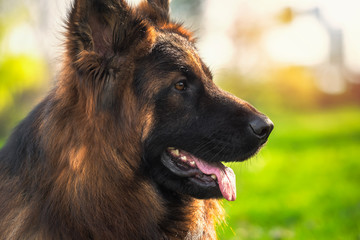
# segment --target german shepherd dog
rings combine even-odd
[[[68,17],[63,66],[56,85],[48,95],[17,127],[0,153],[0,239],[48,239],[52,240],[69,239],[216,239],[215,225],[222,211],[217,199],[222,198],[232,201],[236,199],[235,176],[231,168],[224,166],[221,162],[243,161],[254,155],[267,140],[273,126],[272,122],[248,103],[221,90],[214,84],[212,74],[200,58],[194,45],[195,41],[190,32],[169,19],[169,0],[147,0],[134,7],[129,6],[124,0],[75,0]]]

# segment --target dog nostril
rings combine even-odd
[[[261,117],[253,119],[249,124],[253,132],[258,138],[263,139],[267,139],[273,129],[274,126],[272,122],[269,118],[265,117],[266,118],[259,118]]]

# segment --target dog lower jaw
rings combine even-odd
[[[189,153],[182,150],[177,149],[169,147],[162,155],[161,158],[161,162],[174,174],[182,178],[187,178],[191,182],[204,189],[215,188],[219,189],[223,197],[229,201],[234,201],[236,198],[236,186],[235,175],[232,169],[223,165],[222,163],[209,163],[196,157]]]

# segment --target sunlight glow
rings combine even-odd
[[[231,59],[233,54],[234,47],[232,41],[231,43],[231,39],[222,34],[218,34],[214,33],[215,34],[209,34],[200,42],[201,46],[200,50],[200,54],[210,66],[211,67],[218,67],[223,65],[224,64],[228,63],[229,59]]]
[[[310,16],[298,17],[290,24],[283,26],[275,27],[266,32],[263,39],[266,50],[272,59],[279,62],[300,65],[315,65],[324,62],[328,58],[329,40],[325,30],[314,17]]]
[[[330,38],[328,33],[324,24],[317,19],[314,14],[306,14],[307,10],[310,12],[316,8],[320,9],[321,14],[325,21],[331,28],[341,30],[343,37],[343,41],[344,65],[351,70],[356,72],[360,72],[360,14],[358,14],[360,7],[360,1],[356,0],[293,0],[289,1],[275,0],[270,2],[266,0],[241,0],[237,1],[233,0],[219,1],[214,0],[204,1],[203,9],[204,11],[204,37],[205,41],[201,41],[199,45],[200,50],[205,53],[204,56],[214,67],[224,67],[236,58],[237,51],[232,48],[237,47],[232,42],[232,37],[230,29],[236,27],[236,21],[246,21],[249,25],[253,24],[253,18],[258,19],[259,23],[264,25],[264,33],[258,44],[259,51],[265,51],[271,59],[278,63],[291,64],[298,64],[308,66],[314,66],[329,61],[330,47]],[[290,7],[295,13],[293,21],[288,24],[275,24],[270,18],[286,7]],[[219,35],[216,40],[222,40],[223,42],[208,40],[215,35]],[[225,51],[216,50],[221,46]]]
[[[4,45],[4,49],[8,49],[7,50],[10,54],[19,55],[23,54],[28,55],[36,56],[40,54],[39,49],[37,45],[37,41],[34,30],[30,25],[26,23],[22,23],[22,24],[15,27],[14,27],[9,34],[5,36]]]

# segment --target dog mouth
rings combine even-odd
[[[161,158],[162,163],[173,173],[178,176],[183,178],[187,178],[191,181],[200,186],[204,188],[211,188],[218,187],[222,195],[226,200],[230,201],[234,201],[236,198],[236,183],[234,171],[230,168],[225,166],[220,162],[212,163],[207,162],[183,150],[172,147],[168,147],[164,152]]]

